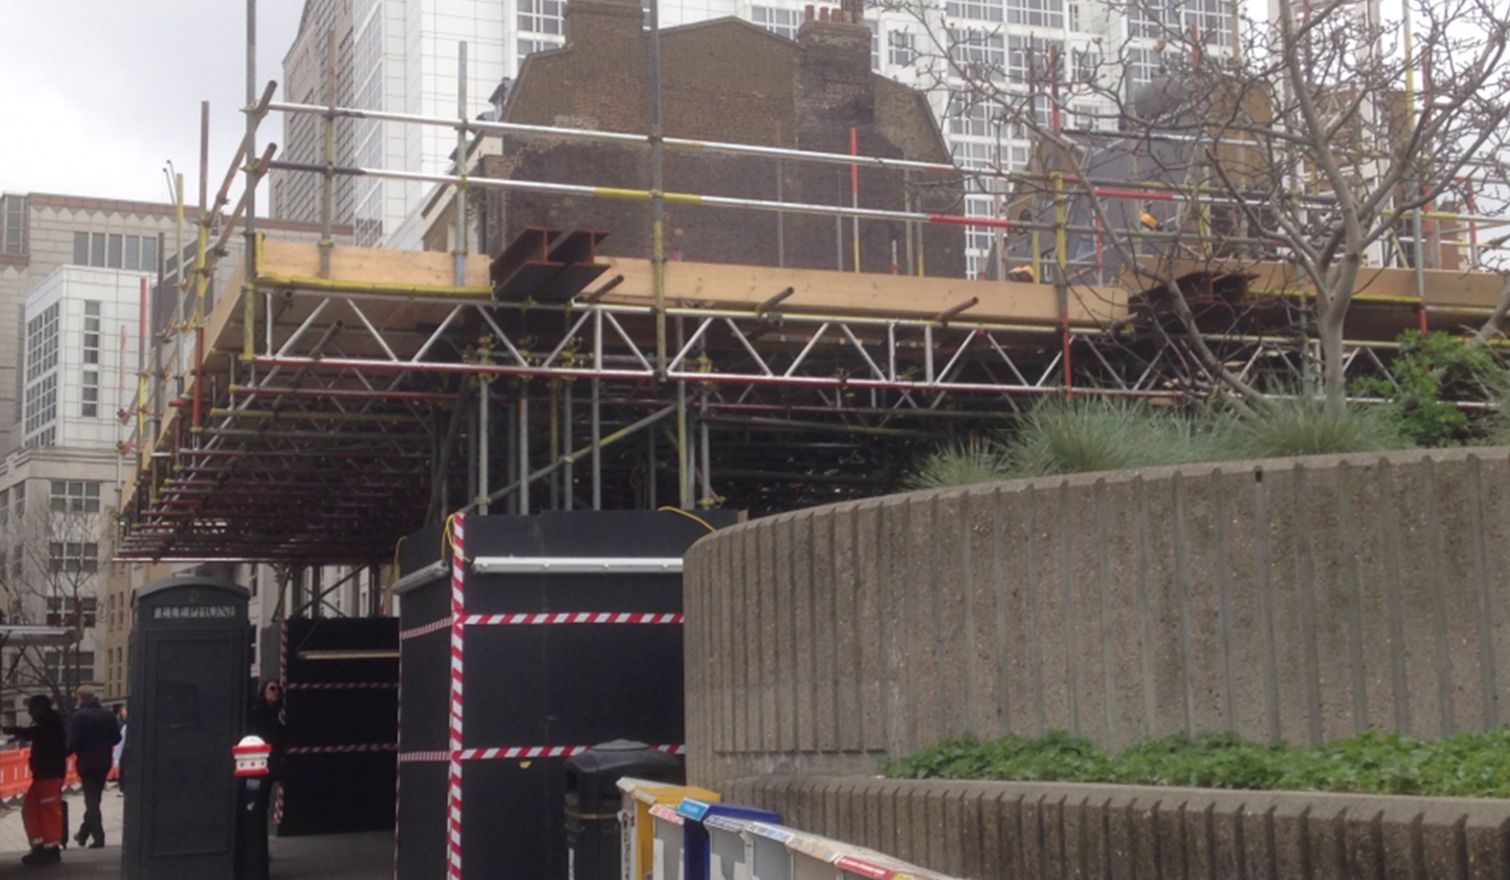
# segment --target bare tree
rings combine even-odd
[[[1404,0],[1396,20],[1385,20],[1368,0],[1275,0],[1272,21],[1242,20],[1225,0],[1098,0],[1093,8],[1112,17],[1101,29],[1120,36],[1070,39],[1069,19],[1093,7],[1073,1],[979,3],[986,15],[965,0],[892,0],[882,8],[904,11],[924,38],[923,85],[948,91],[946,123],[955,134],[993,132],[1001,143],[1029,135],[1037,147],[1029,156],[1003,149],[986,158],[964,149],[958,157],[978,170],[977,191],[1001,193],[1004,173],[1013,172],[1003,214],[1015,223],[1000,267],[1024,257],[1031,276],[1056,282],[1067,297],[1095,295],[1096,284],[1120,284],[1172,324],[1206,375],[1253,405],[1266,396],[1224,358],[1216,341],[1230,330],[1292,336],[1315,348],[1317,389],[1331,408],[1346,400],[1345,330],[1359,295],[1413,275],[1412,296],[1468,270],[1504,271],[1502,228],[1452,215],[1506,215],[1510,150],[1510,0]],[[1496,336],[1510,301],[1510,276],[1505,276],[1496,309],[1468,340],[1480,346]],[[1491,231],[1467,244],[1470,226]]]
[[[5,526],[0,528],[0,586],[8,600],[6,619],[10,622],[62,626],[73,630],[68,644],[59,646],[20,646],[7,652],[3,681],[5,691],[47,689],[58,705],[64,705],[80,685],[93,680],[92,663],[87,669],[82,662],[82,633],[93,627],[96,614],[102,539],[102,524],[110,520],[99,512],[99,499],[96,493],[92,498],[65,496],[61,503],[51,499],[33,499],[29,510],[12,511]],[[72,484],[96,488],[99,484]]]

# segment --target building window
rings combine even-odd
[[[1179,12],[1174,3],[1169,0],[1133,0],[1127,11],[1129,37],[1157,39],[1179,29]]]
[[[3,198],[4,206],[3,248],[0,252],[8,256],[25,256],[27,252],[27,199],[22,196],[7,196]]]
[[[20,482],[13,486],[11,490],[11,502],[12,514],[15,520],[19,524],[24,520],[25,514],[25,482]]]
[[[53,651],[46,652],[45,661],[49,676],[55,680],[65,679],[65,671],[77,668],[77,681],[82,682],[90,682],[94,680],[94,653],[90,651],[79,651],[76,655],[71,651]]]
[[[84,418],[98,418],[99,396],[99,374],[97,370],[84,370],[82,374],[81,389],[81,401],[80,416]]]
[[[525,32],[560,36],[564,33],[563,4],[560,0],[519,0],[517,19],[517,30]]]
[[[1064,12],[1064,0],[1007,0],[1007,23],[1015,24],[1063,29],[1065,23]]]
[[[888,58],[890,64],[905,67],[911,66],[916,60],[915,36],[912,31],[898,29],[887,32]]]
[[[948,132],[952,135],[978,137],[996,137],[1000,135],[1003,113],[1001,106],[992,102],[973,99],[968,93],[955,92],[950,95],[949,103],[945,116],[945,121]]]
[[[951,146],[951,151],[955,164],[963,168],[983,170],[989,170],[994,169],[996,160],[997,150],[993,144],[977,141],[955,140]]]
[[[1002,22],[1004,17],[1003,12],[1003,0],[946,0],[946,15],[956,18],[990,22]]]
[[[25,432],[28,436],[27,446],[52,446],[55,440],[55,429],[50,427],[56,416],[57,401],[56,374],[52,373],[29,385],[26,390],[25,407]]]
[[[91,542],[49,542],[49,562],[50,570],[55,573],[95,573],[98,569],[98,544]]]
[[[797,10],[763,6],[751,6],[751,22],[781,36],[791,39],[795,39],[801,22],[801,13]]]
[[[1094,84],[1097,80],[1097,74],[1100,68],[1101,60],[1099,53],[1092,49],[1075,49],[1071,51],[1074,82],[1086,84]]]
[[[1000,79],[1005,59],[1004,41],[1001,34],[977,29],[951,29],[951,58],[956,68],[965,76],[977,79]]]
[[[1129,48],[1127,55],[1127,71],[1129,79],[1133,84],[1138,86],[1150,84],[1164,69],[1162,54],[1150,49]]]
[[[871,69],[878,72],[881,67],[880,38],[880,23],[871,17],[864,20],[870,31],[870,50]]]
[[[1085,130],[1100,130],[1106,128],[1111,115],[1094,104],[1084,103],[1078,103],[1071,106],[1069,113],[1069,118],[1066,122],[1067,127]]]
[[[158,238],[150,236],[143,236],[140,242],[140,253],[139,266],[142,271],[156,272],[158,268]]]
[[[91,233],[90,256],[89,265],[98,267],[102,267],[106,265],[106,237],[104,233],[97,232]]]
[[[1184,13],[1184,24],[1187,29],[1194,28],[1200,42],[1212,44],[1227,44],[1231,42],[1232,28],[1230,0],[1185,0]]]
[[[63,596],[48,596],[47,601],[47,626],[73,626],[79,613],[82,613],[82,628],[94,628],[97,618],[97,599],[93,597],[81,597],[77,600],[79,606],[76,610],[73,600]]]
[[[75,232],[73,235],[73,257],[72,262],[77,265],[89,265],[89,247],[90,235],[86,232]]]
[[[1059,66],[1063,49],[1060,41],[1014,34],[1008,36],[1007,69],[1009,81],[1016,83],[1031,83],[1049,82],[1057,79],[1055,68]]]
[[[101,320],[101,303],[97,301],[85,301],[84,306],[83,345],[83,363],[88,364],[98,364],[100,352]]]
[[[51,485],[51,511],[55,513],[98,513],[100,509],[100,486],[99,482],[81,481],[68,481],[52,480]]]
[[[27,352],[26,375],[27,382],[34,380],[57,365],[58,353],[58,340],[59,304],[55,303],[27,322]]]
[[[107,266],[111,268],[122,268],[123,262],[123,236],[120,234],[110,234],[108,237],[108,243]]]

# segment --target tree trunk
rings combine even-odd
[[[1319,313],[1317,324],[1321,352],[1324,399],[1326,411],[1331,415],[1339,412],[1346,406],[1346,395],[1345,354],[1343,345],[1345,309],[1337,308],[1335,303]]]

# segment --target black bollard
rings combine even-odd
[[[269,746],[256,737],[247,737],[233,749],[237,765],[236,773],[238,782],[235,854],[235,880],[269,880],[268,840],[268,805],[274,783],[268,775],[267,761]]]

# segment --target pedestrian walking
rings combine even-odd
[[[114,760],[114,751],[121,738],[114,714],[102,707],[91,686],[82,686],[77,691],[78,706],[67,721],[67,753],[75,757],[75,768],[80,778],[85,804],[84,818],[75,839],[79,845],[100,848],[106,844],[101,811],[101,797]]]
[[[50,696],[38,694],[28,698],[26,705],[32,724],[27,727],[5,727],[4,732],[28,742],[31,748],[29,762],[32,778],[23,803],[23,823],[31,845],[31,852],[20,860],[27,866],[38,867],[59,864],[65,831],[62,792],[67,770],[67,745],[63,719],[53,708]]]

